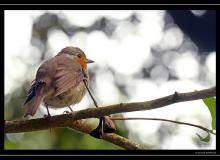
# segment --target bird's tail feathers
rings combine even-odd
[[[36,83],[33,89],[32,87],[33,96],[32,94],[33,98],[32,96],[30,100],[27,100],[32,102],[31,107],[30,105],[28,109],[25,113],[24,117],[27,117],[29,115],[33,116],[36,112],[44,96],[43,92],[45,84],[44,82],[37,82],[37,85]],[[27,103],[26,101],[25,105]]]

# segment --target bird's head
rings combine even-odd
[[[83,69],[87,69],[87,64],[90,63],[94,63],[94,61],[89,59],[88,60],[85,54],[80,48],[74,47],[66,47],[62,49],[58,54],[58,55],[65,54],[66,54],[71,57],[79,63],[83,68]]]

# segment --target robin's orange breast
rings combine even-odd
[[[73,87],[67,91],[55,97],[51,96],[54,94],[51,94],[45,97],[44,100],[43,100],[45,104],[49,105],[51,107],[58,108],[65,107],[69,106],[73,104],[79,103],[84,96],[86,92],[86,90],[85,86],[83,82],[81,82],[75,87]]]

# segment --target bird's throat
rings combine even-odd
[[[78,62],[82,67],[85,71],[87,68],[87,64],[84,60],[80,59],[79,58]]]

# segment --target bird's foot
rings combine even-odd
[[[46,115],[42,116],[50,121],[51,115],[49,114],[44,114]],[[50,132],[51,134],[52,132],[52,128],[49,128]]]
[[[46,114],[42,117],[50,119],[51,117],[51,115],[49,114],[46,115]]]
[[[64,111],[63,114],[69,114],[71,112],[68,111]]]

